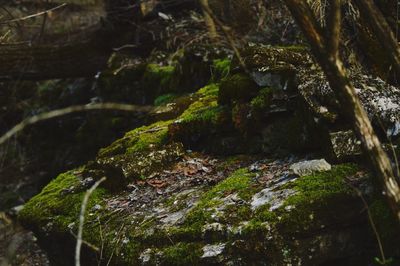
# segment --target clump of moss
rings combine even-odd
[[[73,171],[61,174],[47,185],[42,191],[42,192],[34,197],[27,203],[19,214],[19,218],[23,224],[30,225],[34,224],[40,227],[44,227],[49,223],[51,223],[53,232],[64,232],[68,225],[78,221],[81,204],[85,191],[84,189],[80,188],[80,181]],[[95,204],[103,205],[107,193],[104,189],[99,188],[91,195],[87,209],[90,210]]]
[[[217,81],[227,77],[228,76],[230,72],[231,60],[227,58],[223,59],[217,59],[213,61],[212,70],[212,79],[211,77],[212,82],[217,82]]]
[[[238,170],[233,173],[227,178],[219,183],[210,190],[206,192],[194,209],[188,214],[185,222],[186,226],[192,227],[200,229],[207,221],[211,222],[211,215],[214,210],[213,208],[221,204],[221,198],[228,195],[233,193],[237,193],[240,198],[244,200],[249,200],[254,193],[254,190],[251,186],[251,179],[254,175],[253,173],[249,173],[246,167]],[[246,213],[248,211],[241,210]]]
[[[161,146],[167,142],[168,134],[168,127],[172,121],[161,121],[148,126],[141,127],[130,132],[126,136],[131,139],[128,144],[127,153],[137,152],[138,151],[142,151],[149,148],[156,148]]]
[[[162,263],[166,265],[194,265],[199,264],[202,253],[201,244],[193,243],[185,243],[181,242],[163,249],[161,250],[162,254]]]
[[[163,94],[159,96],[154,100],[154,104],[155,106],[159,106],[164,105],[171,102],[178,97],[178,95],[173,93],[169,93],[167,94]]]
[[[256,96],[260,88],[258,86],[247,74],[241,73],[237,73],[226,78],[222,80],[220,84],[220,88],[218,98],[218,102],[221,104],[228,104],[234,101],[243,101],[245,102]]]
[[[261,112],[266,109],[269,108],[272,102],[273,96],[273,89],[271,88],[264,88],[260,90],[257,96],[252,99],[250,104],[253,112]]]
[[[131,153],[135,152],[142,151],[149,148],[156,148],[161,146],[167,142],[168,138],[168,127],[173,121],[161,121],[152,124],[148,126],[143,126],[126,133],[124,137],[116,141],[109,146],[100,150],[97,157],[104,157],[111,156],[119,154]]]
[[[204,137],[210,137],[213,135],[220,133],[220,130],[226,130],[226,125],[229,121],[226,115],[226,108],[219,106],[216,99],[219,88],[217,84],[210,84],[199,90],[194,96],[199,98],[187,108],[177,120],[170,124],[169,129],[169,134],[171,139],[181,141],[186,144],[190,143],[194,140],[198,140]]]
[[[172,83],[172,78],[176,69],[172,66],[161,66],[157,64],[147,64],[146,68],[142,77],[141,84],[143,88],[146,92],[149,101],[153,101],[158,95],[165,94],[170,92],[174,89]]]
[[[291,205],[291,210],[287,212],[283,212],[279,223],[284,230],[288,230],[293,232],[313,229],[318,229],[322,226],[337,223],[343,218],[334,206],[346,206],[350,208],[355,207],[345,203],[351,201],[356,195],[350,186],[346,183],[345,178],[354,175],[360,168],[353,164],[341,164],[333,167],[331,171],[316,173],[306,176],[300,178],[289,185],[287,185],[299,193],[289,197],[284,204],[283,209]]]

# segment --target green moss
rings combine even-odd
[[[160,66],[156,64],[148,64],[144,73],[142,82],[144,88],[150,88],[148,89],[156,88],[157,94],[161,92],[168,92],[171,88],[171,84],[170,84],[172,76],[173,76],[175,69],[173,66]]]
[[[81,204],[84,194],[84,190],[79,189],[80,184],[79,180],[72,171],[60,175],[46,186],[41,193],[32,198],[24,207],[19,216],[21,221],[26,224],[35,224],[41,227],[51,222],[53,226],[53,230],[57,232],[63,232],[68,225],[78,221]],[[103,188],[99,188],[91,195],[87,209],[89,210],[96,204],[103,205],[103,202],[106,192]],[[75,192],[68,192],[68,190],[78,190]]]
[[[396,243],[392,243],[394,239],[399,239],[393,236],[399,236],[399,226],[386,200],[381,198],[372,202],[369,207],[372,218],[375,225],[377,229],[379,235],[384,242],[391,245]]]
[[[194,265],[199,264],[202,253],[202,247],[200,244],[190,243],[178,243],[162,250],[163,254],[163,263],[166,265]]]
[[[351,164],[341,164],[333,167],[331,171],[317,173],[302,177],[280,188],[281,189],[291,189],[296,191],[297,193],[287,198],[282,207],[271,212],[269,203],[257,209],[245,230],[249,233],[254,229],[265,228],[264,222],[280,227],[280,233],[290,233],[303,232],[313,229],[319,229],[329,224],[340,223],[341,215],[334,206],[344,206],[352,209],[354,205],[346,204],[346,202],[353,202],[352,200],[355,196],[354,192],[350,186],[346,184],[345,178],[355,174],[359,170],[358,166]],[[346,209],[343,213],[347,213]]]
[[[168,138],[168,125],[172,123],[172,121],[160,121],[147,126],[143,126],[126,133],[124,137],[116,141],[109,146],[100,150],[97,157],[103,157],[112,156],[120,154],[131,153],[143,151],[149,148],[156,148],[161,146],[167,142]]]
[[[253,111],[258,112],[262,111],[269,107],[271,105],[273,96],[273,89],[271,88],[263,88],[265,89],[261,89],[257,96],[251,100],[251,107]]]
[[[216,83],[212,83],[208,85],[203,87],[204,88],[199,89],[196,95],[200,97],[217,97],[219,90],[219,85]]]
[[[265,204],[265,205],[258,208],[255,212],[254,218],[251,222],[256,224],[266,222],[276,222],[278,217],[278,215],[276,212],[270,211],[270,206],[269,204]]]
[[[249,195],[248,191],[251,183],[251,179],[255,174],[248,172],[247,168],[241,168],[232,173],[229,177],[222,181],[211,189],[206,195],[203,200],[207,201],[219,197],[236,192],[244,199],[247,200]]]
[[[254,193],[251,187],[251,179],[254,175],[253,173],[249,173],[246,167],[238,170],[233,173],[227,178],[219,183],[203,195],[198,204],[188,215],[185,223],[189,226],[193,226],[198,228],[205,224],[211,218],[211,214],[214,210],[212,209],[217,206],[221,203],[221,198],[228,195],[233,193],[237,193],[239,197],[244,200],[248,200]],[[243,210],[241,210],[246,213],[248,211]]]
[[[355,174],[359,169],[359,167],[353,164],[344,164],[340,165],[334,166],[333,165],[332,170],[324,172],[315,173],[311,175],[305,176],[300,178],[293,183],[297,191],[300,191],[301,197],[297,196],[291,197],[291,202],[298,202],[303,201],[305,197],[309,202],[318,201],[340,194],[352,194],[352,190],[350,186],[345,183],[345,178]]]
[[[203,138],[204,147],[214,141],[212,140],[208,141],[209,138],[213,138],[215,142],[215,135],[230,129],[229,128],[229,118],[226,107],[219,106],[216,99],[219,88],[217,84],[210,84],[199,90],[194,96],[199,98],[187,108],[177,120],[169,126],[169,134],[171,139],[183,142],[186,145],[191,146],[194,140],[199,144],[198,140]]]
[[[212,70],[212,81],[215,82],[219,80],[228,76],[230,71],[231,60],[227,58],[223,59],[217,59],[213,61]]]
[[[159,106],[164,105],[171,102],[179,96],[173,93],[167,93],[169,94],[164,94],[159,96],[154,100],[154,104],[155,106]]]
[[[199,122],[206,122],[211,124],[215,124],[218,120],[218,116],[224,108],[219,106],[217,102],[216,97],[219,88],[217,84],[211,84],[204,87],[197,92],[196,96],[200,98],[195,102],[190,105],[182,114],[178,119],[179,123],[188,123],[196,121]]]
[[[128,133],[127,136],[131,138],[130,142],[128,144],[127,152],[130,153],[141,151],[150,148],[155,148],[161,146],[167,142],[168,134],[168,127],[172,121],[162,121],[151,125],[138,128]]]
[[[355,174],[359,169],[356,165],[350,164],[341,164],[333,167],[331,171],[316,173],[311,175],[302,177],[288,186],[299,192],[294,195],[289,197],[282,208],[282,210],[291,205],[293,210],[282,212],[281,220],[279,222],[285,230],[300,231],[308,230],[312,228],[318,228],[326,223],[330,224],[341,219],[341,215],[334,206],[346,206],[345,202],[350,202],[355,195],[351,187],[345,182],[345,178]]]
[[[256,96],[259,90],[259,88],[255,82],[246,74],[242,73],[238,73],[223,79],[220,84],[220,88],[218,98],[218,102],[221,104],[228,104],[232,101],[247,101]]]

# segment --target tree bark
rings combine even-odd
[[[394,72],[394,75],[391,75],[396,79],[400,79],[400,49],[396,38],[394,34],[382,13],[380,11],[378,7],[374,4],[373,0],[354,0],[359,10],[361,15],[368,24],[371,30],[377,38],[377,40],[382,48],[382,52],[386,54],[386,57],[391,63],[389,67],[390,68],[385,70],[389,72]]]
[[[359,99],[355,90],[347,76],[346,72],[340,59],[337,54],[330,52],[327,44],[328,40],[324,37],[323,32],[308,4],[303,0],[284,0],[287,6],[308,40],[312,51],[316,59],[322,68],[327,78],[332,89],[336,94],[342,108],[344,116],[348,117],[356,134],[361,141],[364,152],[368,157],[383,187],[390,205],[394,213],[400,222],[400,187],[395,178],[391,163],[387,155],[382,148],[381,144],[374,131],[367,115]],[[336,20],[335,27],[339,27]]]

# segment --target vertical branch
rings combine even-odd
[[[332,89],[335,93],[345,114],[350,121],[356,134],[361,141],[363,149],[376,173],[379,180],[383,187],[390,206],[400,222],[400,186],[395,178],[391,163],[387,155],[382,148],[381,144],[375,133],[370,121],[361,103],[353,86],[348,78],[342,63],[339,57],[333,57],[329,54],[329,50],[326,46],[327,40],[323,38],[322,31],[316,21],[315,16],[305,0],[285,0],[285,2],[310,44],[313,54],[324,72]]]
[[[83,240],[82,241],[83,232],[84,218],[88,202],[91,195],[94,191],[102,182],[106,180],[105,176],[103,178],[99,180],[89,189],[87,191],[84,196],[84,198],[82,202],[80,215],[79,218],[79,226],[78,231],[76,248],[75,253],[75,266],[80,266],[80,260],[81,248]]]
[[[210,9],[209,5],[208,0],[199,0],[203,10],[203,14],[205,22],[209,32],[210,37],[212,40],[216,40],[218,37],[218,36],[215,23],[214,22],[214,21],[210,15],[205,9]]]
[[[340,33],[341,25],[341,0],[332,0],[331,2],[330,11],[328,16],[327,27],[327,34],[326,38],[330,41],[327,42],[328,46],[327,49],[328,49],[327,53],[336,58],[339,58]]]
[[[285,2],[295,20],[296,20],[304,34],[308,40],[312,50],[317,56],[323,54],[325,49],[325,41],[323,36],[323,32],[321,27],[318,23],[316,18],[313,12],[309,6],[305,1],[301,0],[285,0]]]

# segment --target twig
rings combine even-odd
[[[124,229],[125,225],[126,224],[122,224],[120,228],[117,233],[117,237],[118,237],[114,247],[113,248],[112,252],[108,261],[106,265],[107,266],[109,266],[111,262],[113,257],[118,244],[119,244],[119,243],[121,239],[121,231]]]
[[[103,259],[104,242],[104,240],[102,228],[100,219],[98,218],[99,225],[100,235],[101,242],[100,257],[98,262],[98,266],[100,266]]]
[[[46,26],[46,23],[48,18],[48,14],[46,12],[43,17],[43,19],[40,32],[39,33],[38,39],[38,43],[40,43],[43,35],[44,35],[45,30]]]
[[[348,181],[348,185],[352,188],[361,199],[367,212],[368,218],[372,229],[375,235],[379,248],[382,260],[382,262],[386,263],[387,261],[385,256],[384,251],[383,245],[378,231],[375,224],[369,207],[367,202],[359,189],[354,186],[349,182]]]
[[[149,106],[141,106],[125,104],[113,103],[101,103],[97,104],[83,105],[71,106],[66,108],[55,110],[30,117],[24,120],[15,126],[10,130],[0,137],[0,146],[13,136],[28,126],[42,121],[62,116],[73,113],[78,112],[93,110],[112,110],[121,111],[136,112],[141,113],[148,112],[153,108]]]
[[[4,21],[5,22],[0,22],[0,25],[9,24],[9,23],[22,21],[39,16],[43,15],[61,8],[66,6],[67,4],[68,3],[64,3],[60,5],[50,9],[37,13],[23,17],[10,20]]]
[[[87,191],[84,196],[84,198],[82,202],[80,215],[79,218],[79,226],[78,231],[76,248],[75,253],[75,264],[76,266],[80,266],[80,257],[82,242],[83,227],[84,223],[84,218],[89,198],[94,191],[102,182],[106,180],[106,177],[104,177],[99,180],[89,189]]]

